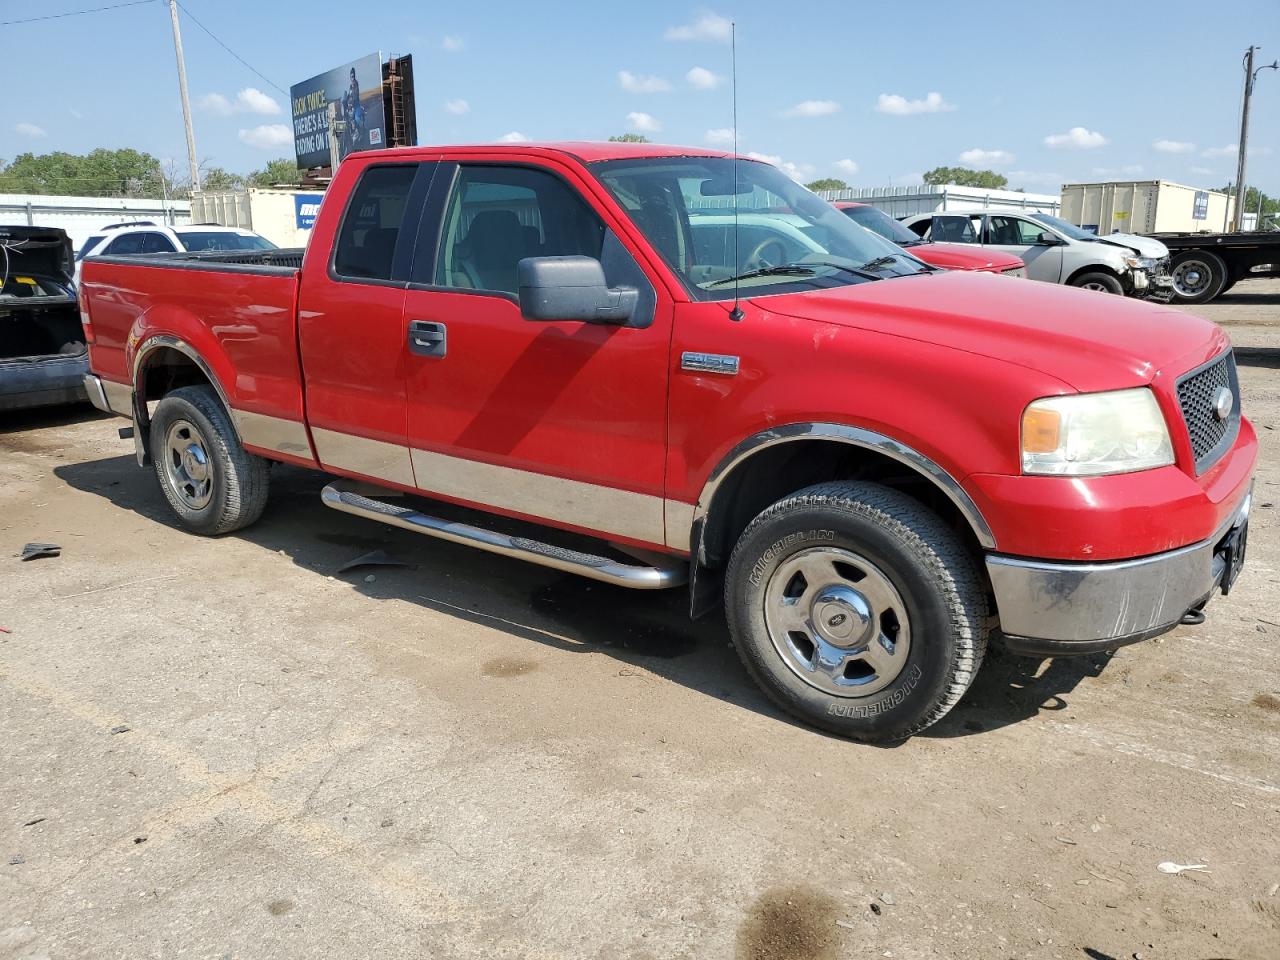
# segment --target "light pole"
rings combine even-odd
[[[1251,45],[1244,56],[1245,85],[1242,109],[1240,137],[1238,147],[1238,159],[1236,200],[1232,222],[1232,229],[1237,232],[1241,230],[1245,203],[1247,198],[1247,192],[1245,186],[1248,128],[1250,109],[1250,103],[1257,75],[1264,69],[1280,69],[1280,60],[1254,69],[1254,54],[1260,47]]]
[[[191,190],[196,193],[200,190],[199,174],[189,100],[185,65],[176,0],[168,0],[170,10],[185,130],[190,172]]]

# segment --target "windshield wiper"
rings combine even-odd
[[[814,274],[814,270],[806,266],[795,264],[785,264],[777,266],[763,267],[734,276],[717,280],[707,284],[707,288],[747,279],[766,276],[784,275],[801,276],[809,276]]]
[[[894,264],[897,259],[897,255],[885,255],[866,262],[861,265],[858,269],[866,271],[874,270]]]

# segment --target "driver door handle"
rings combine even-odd
[[[447,350],[447,332],[445,323],[421,320],[411,320],[408,326],[408,346],[411,353],[421,356],[443,358]]]

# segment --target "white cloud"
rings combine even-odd
[[[1006,175],[1012,186],[1036,185],[1043,186],[1059,187],[1066,179],[1058,172],[1046,172],[1015,170],[1009,171]]]
[[[204,111],[224,116],[230,115],[233,111],[232,103],[228,98],[218,93],[209,93],[197,99],[197,108]]]
[[[627,123],[633,130],[642,133],[655,132],[661,129],[661,124],[651,115],[647,113],[634,111],[627,114]]]
[[[19,122],[14,127],[15,132],[22,136],[32,138],[42,138],[47,135],[45,130],[37,125],[27,122]]]
[[[708,90],[716,88],[724,81],[724,77],[700,66],[696,66],[687,71],[686,78],[688,84],[697,89]]]
[[[1009,164],[1015,161],[1016,157],[1012,154],[1004,150],[998,149],[989,150],[980,148],[972,148],[961,153],[958,159],[963,163],[971,165],[992,166],[999,166]]]
[[[1169,154],[1183,154],[1195,152],[1196,147],[1195,143],[1165,139],[1160,139],[1153,142],[1152,146],[1156,151]]]
[[[898,94],[880,94],[875,108],[877,112],[893,115],[910,115],[914,114],[948,112],[956,109],[954,105],[946,102],[939,92],[928,92],[923,99],[910,100]]]
[[[795,117],[817,117],[829,115],[840,111],[841,106],[838,102],[830,100],[806,100],[795,105],[784,112],[784,116]]]
[[[440,48],[447,52],[454,52],[462,50],[465,45],[463,39],[455,35],[445,35],[440,42]]]
[[[247,129],[242,128],[238,132],[238,138],[243,142],[251,146],[266,150],[274,150],[293,144],[293,132],[290,126],[283,124],[266,124]]]
[[[443,108],[449,113],[453,115],[464,115],[470,111],[470,107],[467,100],[460,98],[446,101]]]
[[[703,11],[690,23],[669,28],[665,31],[665,39],[675,41],[708,41],[725,43],[731,39],[731,23],[729,19],[710,11]]]
[[[1052,134],[1045,137],[1043,141],[1045,145],[1051,148],[1086,149],[1092,149],[1104,146],[1109,142],[1107,138],[1099,132],[1077,126],[1062,134]]]
[[[745,155],[751,159],[760,161],[775,166],[794,180],[801,182],[807,178],[813,171],[812,165],[800,164],[784,160],[781,156],[749,152]]]
[[[221,116],[228,116],[238,113],[250,113],[271,116],[280,115],[282,110],[279,104],[270,96],[255,88],[245,87],[238,92],[234,101],[219,93],[208,93],[197,100],[197,107],[201,110]]]
[[[838,160],[832,165],[840,172],[851,176],[859,172],[859,166],[854,160],[845,158]]]
[[[705,137],[706,142],[713,144],[722,144],[731,145],[734,140],[734,132],[732,128],[714,128],[706,130]]]
[[[628,92],[637,94],[666,92],[671,90],[671,85],[665,79],[655,76],[637,75],[625,70],[620,70],[617,75],[622,88]]]
[[[530,138],[524,134],[518,131],[511,131],[498,138],[498,141],[504,143],[512,143],[527,142]]]
[[[1192,166],[1188,169],[1191,173],[1199,175],[1213,175],[1215,171],[1211,168],[1200,166]]]
[[[241,112],[246,112],[264,115],[278,115],[282,113],[281,107],[272,97],[253,87],[246,87],[239,91],[236,100],[236,109]]]
[[[1201,156],[1209,158],[1236,156],[1238,152],[1238,146],[1235,142],[1221,147],[1209,148],[1202,151]]]

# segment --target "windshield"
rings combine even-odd
[[[841,212],[771,166],[755,161],[737,162],[736,233],[735,237],[735,162],[728,158],[673,157],[612,160],[592,164],[594,172],[696,299],[732,299],[735,276],[744,292],[772,294],[841,286],[928,272],[931,268],[878,235],[855,225]]]
[[[1072,240],[1095,241],[1099,238],[1094,234],[1052,215],[1041,213],[1034,213],[1029,216],[1034,219],[1053,228]]]
[[[897,244],[904,245],[914,245],[922,243],[922,239],[902,224],[877,208],[868,206],[841,207],[841,212],[858,224]]]
[[[207,251],[232,251],[277,249],[275,245],[260,236],[218,231],[196,232],[182,231],[178,236],[185,250],[192,252]]]

